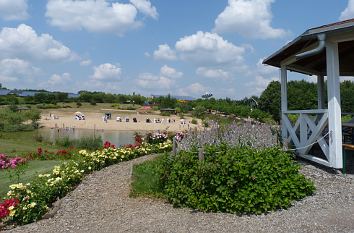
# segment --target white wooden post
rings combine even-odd
[[[288,99],[287,92],[287,71],[286,66],[282,65],[281,68],[281,81],[281,112],[282,130],[282,138],[283,144],[285,144],[288,137],[287,129],[284,123],[285,121],[284,119],[287,117],[284,112],[288,110],[288,102],[287,97]]]
[[[339,68],[338,43],[326,41],[326,49],[327,71],[327,78],[328,100],[328,122],[330,135],[329,140],[329,162],[331,166],[337,169],[341,169],[343,167],[342,160],[342,136],[341,117],[340,94]]]
[[[324,109],[324,76],[322,75],[318,75],[317,78],[317,86],[318,102],[318,109]]]

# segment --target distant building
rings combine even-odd
[[[10,94],[11,92],[11,90],[5,89],[0,89],[0,96],[4,96]]]
[[[80,94],[70,93],[68,93],[68,98],[76,98],[80,97]]]
[[[20,97],[32,97],[39,93],[42,93],[39,91],[20,91],[20,92],[16,94]]]

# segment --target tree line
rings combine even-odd
[[[142,105],[146,103],[155,106],[160,109],[167,108],[175,109],[179,113],[184,113],[191,112],[197,117],[201,118],[206,112],[214,110],[226,114],[232,114],[241,117],[251,117],[257,119],[263,120],[271,118],[277,121],[280,119],[280,104],[281,100],[280,93],[280,83],[277,81],[272,81],[262,93],[259,97],[254,96],[240,100],[233,100],[229,98],[221,99],[210,98],[208,99],[199,99],[191,101],[183,101],[175,99],[170,95],[153,98],[146,97],[138,94],[115,94],[99,92],[80,91],[78,98],[69,98],[68,93],[52,92],[43,92],[35,94],[34,96],[20,97],[13,95],[0,96],[0,105],[35,104],[56,104],[60,102],[75,102],[79,103],[84,102],[93,103],[128,103]],[[317,109],[317,84],[308,82],[302,80],[300,81],[292,81],[288,82],[288,100],[289,110],[313,109]],[[345,81],[340,84],[341,92],[341,96],[342,112],[354,112],[354,83],[349,81]],[[327,104],[327,91],[325,82],[325,104]]]
[[[317,99],[317,83],[310,83],[302,80],[300,81],[291,81],[287,83],[288,91],[288,109],[292,110],[317,109],[318,104]],[[280,85],[279,81],[272,81],[262,93],[259,98],[259,108],[264,111],[270,113],[275,120],[279,121],[281,104]],[[345,81],[340,84],[341,94],[341,106],[342,112],[354,112],[354,83],[350,81]],[[327,83],[325,83],[325,106],[327,106]]]

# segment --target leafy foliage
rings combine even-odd
[[[164,167],[164,172],[161,179],[168,200],[176,207],[188,207],[208,212],[224,212],[244,214],[259,214],[282,208],[288,208],[294,200],[298,200],[312,194],[315,189],[313,183],[305,178],[299,171],[299,166],[293,161],[292,156],[278,148],[270,148],[258,150],[247,147],[230,147],[224,144],[205,147],[204,155],[204,160],[198,160],[198,151],[194,149],[190,151],[181,151],[176,157],[169,157],[165,160]]]
[[[88,152],[84,150],[79,151],[75,160],[70,160],[63,163],[59,166],[55,166],[52,172],[38,175],[31,183],[25,184],[21,183],[10,185],[10,189],[4,201],[16,200],[16,205],[12,205],[6,209],[6,213],[0,216],[0,223],[9,223],[26,224],[40,219],[47,210],[50,205],[59,198],[64,196],[81,182],[85,175],[113,164],[128,160],[151,153],[163,153],[171,150],[173,143],[169,140],[166,142],[152,145],[143,142],[139,147],[131,148],[115,148],[110,146],[93,152]]]
[[[58,145],[63,147],[66,148],[74,147],[80,149],[96,150],[100,148],[103,142],[101,137],[82,137],[78,139],[71,139],[68,137],[61,137],[63,138],[58,138],[55,143]]]
[[[34,129],[38,127],[38,121],[40,118],[40,113],[39,111],[35,109],[31,109],[26,111],[17,111],[13,109],[7,108],[2,108],[4,109],[0,109],[0,131],[13,131],[30,130]],[[30,121],[30,124],[26,123],[26,122]]]
[[[288,106],[289,110],[316,109],[317,107],[317,84],[307,82],[302,80],[300,81],[292,81],[288,82]],[[281,100],[280,93],[280,83],[277,81],[272,81],[268,86],[263,92],[260,97],[259,100],[260,109],[266,112],[270,113],[275,120],[279,121],[280,113],[280,104]],[[345,81],[340,85],[341,91],[341,106],[343,112],[352,112],[354,108],[354,102],[352,97],[354,93],[354,83],[349,81]],[[325,101],[327,101],[327,88],[325,83]]]

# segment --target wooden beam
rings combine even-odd
[[[284,123],[285,120],[287,120],[287,116],[284,114],[282,113],[288,110],[288,105],[287,96],[288,98],[287,91],[287,70],[286,66],[281,66],[280,74],[281,76],[280,80],[281,82],[281,109],[282,115],[281,113],[282,125],[282,138],[284,143],[285,141],[288,136],[286,127]]]
[[[285,114],[302,114],[300,113],[307,114],[321,114],[326,113],[329,111],[326,109],[311,109],[309,110],[292,110],[284,111]]]
[[[316,157],[312,155],[304,155],[298,154],[298,156],[306,159],[317,163],[320,164],[324,165],[325,166],[330,167],[330,163],[327,161],[323,159]]]
[[[354,39],[354,34],[352,30],[347,30],[347,31],[339,33],[332,33],[327,35],[327,40],[331,42],[332,43],[337,43],[349,41],[353,41]]]
[[[319,71],[306,67],[299,65],[298,65],[295,63],[288,66],[288,68],[289,70],[301,73],[307,75],[322,75]]]
[[[297,148],[301,147],[300,142],[297,136],[295,131],[296,129],[294,130],[289,120],[285,114],[283,119],[283,123],[285,130],[287,130],[288,131],[295,146]],[[286,139],[288,138],[283,138]]]
[[[324,76],[322,75],[318,75],[317,78],[317,87],[318,103],[318,109],[323,109],[324,107]]]
[[[331,166],[337,169],[343,168],[342,159],[343,159],[342,148],[342,131],[341,120],[340,91],[339,68],[339,61],[338,44],[330,41],[326,41],[326,52],[327,74],[328,103],[328,122],[330,135],[329,140],[329,161]]]

